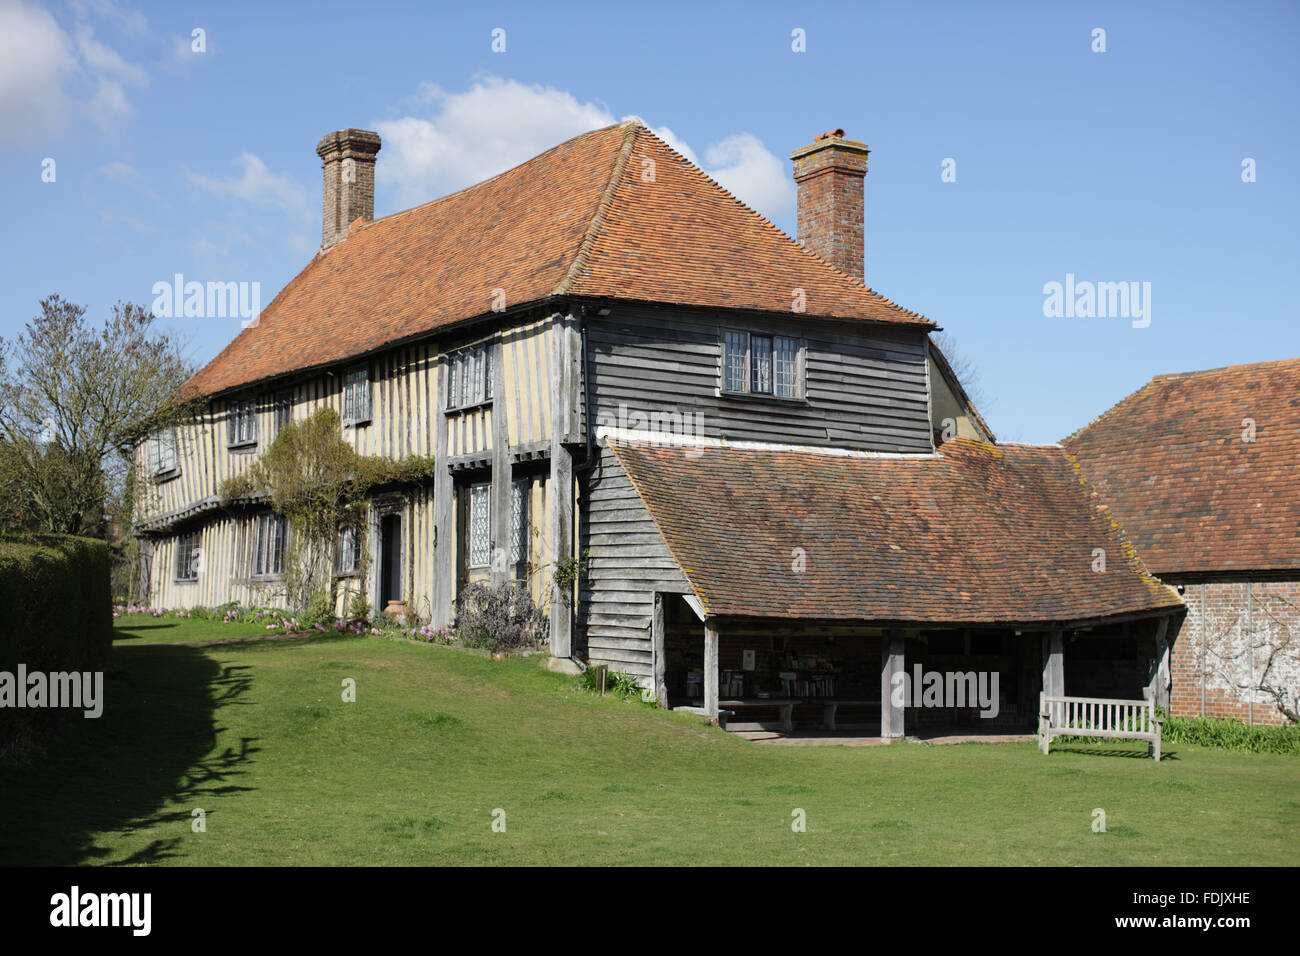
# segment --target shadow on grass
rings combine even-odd
[[[248,666],[223,667],[197,648],[142,646],[115,653],[105,673],[105,706],[101,718],[69,721],[59,735],[48,742],[48,756],[28,764],[0,765],[0,865],[148,864],[182,856],[179,846],[190,830],[192,808],[211,810],[211,798],[253,789],[240,783],[257,749],[256,738],[246,738],[216,753],[217,713],[223,707],[243,705],[252,681]],[[110,859],[111,851],[96,844],[96,834],[156,827],[169,834],[122,859]]]
[[[1096,746],[1060,745],[1053,743],[1051,753],[1067,755],[1130,758],[1153,761],[1151,755],[1144,749],[1129,749],[1109,748]],[[1179,759],[1175,751],[1162,749],[1161,762]]]

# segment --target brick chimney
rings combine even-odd
[[[836,129],[817,136],[812,143],[792,152],[793,172],[798,191],[797,232],[798,241],[839,269],[860,280],[864,279],[864,177],[867,171],[869,149],[864,143],[846,139],[844,130]]]
[[[374,175],[376,156],[381,147],[380,135],[374,132],[356,129],[348,129],[330,133],[322,138],[316,148],[323,164],[323,227],[322,252],[347,237],[349,225],[359,218],[372,221],[374,214]]]

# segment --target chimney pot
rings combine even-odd
[[[813,142],[792,152],[793,172],[798,189],[797,240],[840,270],[860,280],[864,280],[864,178],[867,171],[869,151],[865,143],[846,139],[844,130],[838,128],[816,136]]]
[[[326,134],[315,148],[323,163],[323,205],[322,252],[345,239],[356,222],[372,220],[374,215],[374,176],[376,157],[381,147],[381,137],[375,132],[351,128]]]

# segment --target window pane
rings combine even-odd
[[[459,394],[457,388],[457,376],[459,364],[459,356],[450,356],[445,364],[447,375],[446,408],[456,408],[459,404]]]
[[[752,335],[750,339],[751,361],[751,374],[750,383],[752,392],[767,394],[772,393],[772,337],[766,336]]]
[[[729,391],[744,391],[747,359],[747,342],[748,336],[742,332],[726,331],[724,342],[724,359],[725,377],[724,388]]]
[[[774,394],[783,397],[797,397],[797,385],[796,381],[798,345],[795,339],[784,337],[775,337],[773,355],[774,377]]]
[[[511,563],[518,564],[527,560],[528,527],[527,498],[528,480],[517,480],[512,482],[511,493]]]
[[[286,527],[284,519],[279,516],[273,516],[272,521],[274,530],[273,539],[274,548],[270,563],[270,574],[279,574],[282,569],[282,561],[285,539],[285,531]]]
[[[485,483],[470,486],[469,565],[476,567],[490,565],[491,556],[490,529],[490,484]]]
[[[473,382],[475,377],[474,366],[474,354],[472,350],[462,353],[459,357],[461,364],[461,378],[462,382],[461,397],[461,405],[470,405],[473,401]]]
[[[490,345],[482,347],[483,387],[483,392],[485,400],[489,400],[493,398],[492,364],[492,347]]]

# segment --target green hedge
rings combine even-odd
[[[111,650],[113,639],[109,549],[103,541],[60,535],[0,536],[0,670],[12,671],[20,661],[30,670],[59,671],[99,669]]]

